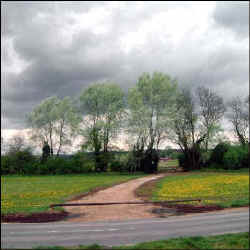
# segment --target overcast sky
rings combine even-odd
[[[246,96],[249,92],[249,2],[189,2],[91,2],[31,2],[1,1],[1,8],[1,108],[1,130],[26,128],[25,121],[25,114],[29,112],[44,99],[50,96],[56,95],[60,97],[77,95],[81,89],[95,82],[109,80],[115,82],[125,90],[134,85],[141,74],[147,72],[161,71],[177,79],[180,86],[188,85],[194,87],[200,85],[207,86],[216,91],[227,100],[234,96]]]

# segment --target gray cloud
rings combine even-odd
[[[216,8],[214,14],[214,18],[217,24],[221,25],[221,26],[231,30],[241,37],[248,37],[249,35],[249,1],[242,1],[232,2],[226,1],[228,2],[217,2]]]
[[[2,55],[3,70],[1,75],[2,83],[2,128],[25,128],[25,114],[31,111],[33,107],[49,96],[56,95],[60,97],[78,95],[81,90],[93,82],[107,80],[114,81],[126,90],[135,84],[140,74],[144,72],[162,71],[178,79],[180,85],[186,85],[193,87],[200,85],[205,85],[215,89],[227,99],[235,95],[243,95],[247,92],[249,60],[249,47],[229,34],[218,44],[218,39],[222,39],[220,35],[222,25],[219,20],[220,12],[229,18],[235,19],[234,15],[220,9],[225,8],[217,4],[212,16],[217,21],[199,36],[190,31],[176,44],[164,29],[159,32],[156,24],[151,26],[147,23],[162,13],[167,16],[174,9],[178,15],[178,9],[189,9],[191,4],[181,3],[137,3],[123,2],[119,4],[96,2],[64,2],[60,3],[48,2],[3,2],[2,7]],[[143,28],[147,33],[141,44],[132,46],[128,51],[124,51],[124,40],[129,33],[141,34]],[[18,57],[21,61],[20,65],[27,63],[23,71],[16,74],[7,70]],[[103,20],[96,24],[90,14],[98,9],[104,15]],[[244,30],[238,30],[234,24],[237,20],[228,25],[242,34]],[[81,18],[82,28],[77,27],[76,16]],[[105,30],[98,34],[95,29],[103,25]],[[7,40],[12,42],[15,55],[10,50]],[[137,40],[132,35],[131,42],[136,44]],[[222,24],[229,24],[230,20]]]

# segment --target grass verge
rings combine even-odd
[[[211,236],[202,237],[204,236],[188,237],[183,237],[157,241],[147,242],[137,244],[129,246],[121,246],[107,247],[96,244],[91,245],[87,246],[82,246],[72,247],[69,249],[128,249],[171,249],[249,249],[249,232],[244,233],[226,234],[223,235]],[[52,247],[37,247],[33,249],[46,249],[57,250],[62,249],[60,250],[68,249],[65,247],[56,246]]]

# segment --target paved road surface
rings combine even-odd
[[[108,246],[127,244],[132,244],[140,242],[164,239],[183,236],[207,235],[211,235],[228,233],[245,232],[249,232],[249,210],[248,208],[239,210],[212,212],[212,213],[181,216],[172,216],[167,218],[147,219],[142,219],[123,221],[76,223],[60,222],[48,223],[10,224],[2,223],[1,232],[1,248],[30,248],[38,246],[52,246],[59,245],[63,246],[84,245],[92,244],[96,243]]]

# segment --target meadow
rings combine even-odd
[[[218,205],[222,207],[233,207],[244,206],[249,205],[249,172],[230,172],[193,172],[186,174],[182,174],[178,175],[168,176],[162,179],[156,184],[155,188],[152,193],[153,200],[166,200],[189,199],[196,199],[201,198],[203,204],[214,204]],[[193,204],[197,204],[194,201]]]
[[[144,176],[143,174],[135,174],[103,173],[91,173],[87,174],[83,174],[47,176],[1,176],[1,210],[2,214],[17,213],[24,213],[28,214],[30,213],[47,211],[50,204],[63,202],[73,197],[90,191],[98,187],[106,187],[132,179]]]

